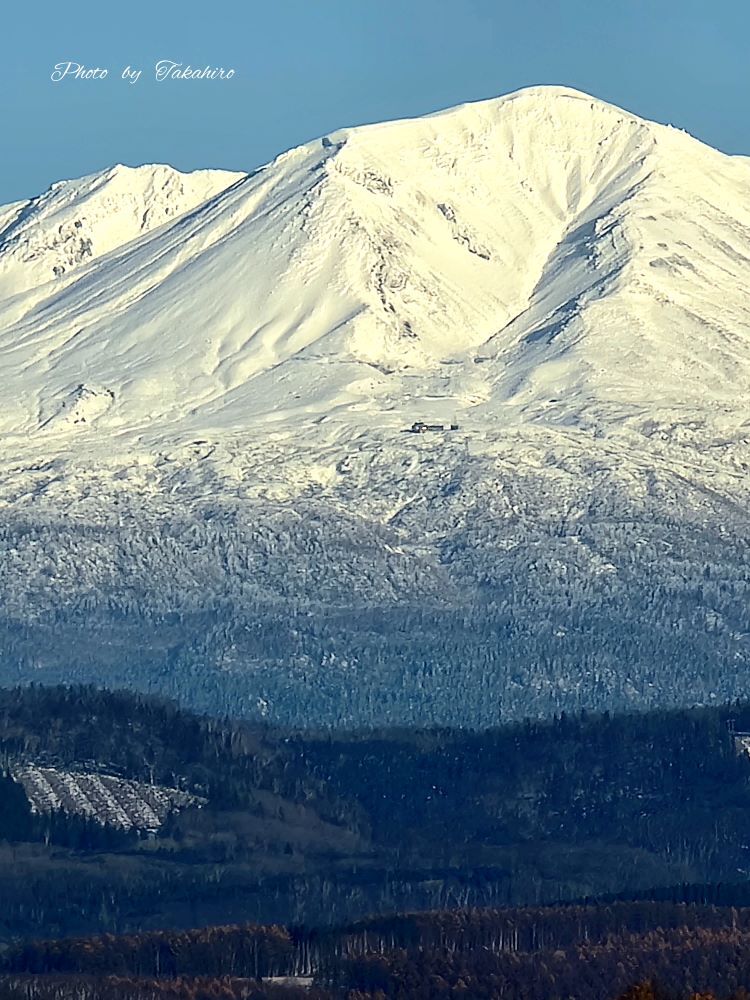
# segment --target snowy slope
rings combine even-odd
[[[32,203],[0,208],[0,682],[76,679],[165,691],[205,708],[305,725],[313,718],[358,725],[425,720],[469,724],[563,709],[708,701],[744,695],[750,656],[746,610],[750,596],[750,158],[724,156],[687,135],[564,88],[535,88],[420,119],[342,130],[289,151],[255,172],[181,175],[165,167],[123,169],[60,185]],[[444,423],[456,417],[459,432],[403,434],[415,419]],[[409,616],[414,605],[438,610],[427,625]],[[415,656],[406,640],[421,627]]]
[[[424,118],[346,130],[292,150],[258,172],[241,177],[215,172],[184,177],[164,168],[121,169],[54,188],[36,204],[10,210],[0,245],[5,300],[0,302],[0,383],[3,387],[2,430],[9,432],[100,430],[85,443],[93,449],[117,429],[154,435],[210,432],[327,416],[400,425],[419,417],[463,413],[490,425],[530,419],[603,426],[651,411],[723,404],[744,411],[750,388],[750,312],[745,293],[750,275],[750,163],[719,154],[679,131],[647,122],[571,90],[537,88]],[[75,229],[94,203],[108,208],[90,228]],[[19,252],[24,239],[37,255],[30,263]],[[82,239],[98,251],[89,262]]]
[[[227,187],[244,175],[220,170],[204,170],[185,175],[164,164],[132,168],[119,164],[110,169],[75,180],[58,182],[40,196],[0,208],[0,298],[6,298],[51,282],[65,286],[80,268],[138,237],[172,221]]]
[[[13,778],[24,787],[33,812],[38,814],[61,810],[67,813],[95,819],[99,822],[127,829],[156,831],[170,813],[189,807],[204,804],[204,800],[173,788],[142,783],[105,774],[69,771],[26,763],[18,763],[12,769]]]

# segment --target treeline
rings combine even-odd
[[[746,705],[729,709],[647,713],[621,716],[562,715],[547,722],[530,722],[477,733],[451,731],[371,733],[356,739],[349,737],[312,741],[299,738],[289,744],[314,774],[343,796],[355,789],[357,801],[366,811],[375,838],[389,844],[419,843],[428,837],[445,862],[463,860],[462,842],[496,845],[496,856],[503,846],[538,840],[575,844],[587,840],[618,841],[649,852],[656,851],[676,864],[714,872],[717,881],[721,858],[731,852],[744,868],[744,833],[750,808],[750,758],[737,754],[726,727],[731,716],[739,727],[750,726]]]
[[[374,993],[348,989],[345,994],[320,987],[290,983],[281,984],[222,978],[136,979],[121,977],[47,977],[12,976],[0,978],[0,1000],[390,1000],[384,990],[379,989]],[[613,993],[603,994],[596,1000],[750,1000],[750,992],[742,986],[728,994],[724,991],[678,992],[665,988],[657,982],[646,981],[631,986],[617,997]],[[408,999],[458,997],[467,1000],[471,996],[468,985],[462,981],[451,989],[444,980],[438,978],[413,985],[415,992],[408,994]],[[528,993],[522,1000],[547,1000],[538,994]],[[568,995],[564,1000],[584,1000],[590,994]],[[508,1000],[516,1000],[516,994],[508,994]],[[490,996],[496,1000],[498,993]]]
[[[615,458],[612,446],[587,435],[584,447],[569,450],[557,433],[538,427],[515,455],[507,428],[498,440],[502,453],[466,454],[464,440],[440,445],[440,459],[397,434],[355,449],[360,473],[336,475],[323,488],[293,489],[287,500],[250,499],[218,460],[225,445],[193,467],[189,448],[181,454],[200,481],[200,500],[185,483],[174,491],[182,460],[158,462],[149,473],[165,479],[142,493],[133,483],[113,495],[111,478],[91,473],[90,496],[97,498],[95,519],[83,503],[59,514],[60,471],[51,464],[34,472],[33,505],[7,505],[0,531],[0,681],[5,685],[33,680],[91,682],[179,697],[196,709],[290,726],[373,727],[388,725],[492,726],[563,711],[645,708],[727,701],[745,695],[750,648],[744,636],[750,589],[747,510],[741,492],[727,498],[700,474],[692,485],[657,453],[651,470]],[[290,456],[264,444],[261,479],[272,465],[279,476]],[[229,462],[234,469],[249,461],[259,442],[247,440]],[[386,525],[362,500],[366,496],[395,513]],[[422,501],[405,503],[417,491]]]
[[[627,989],[618,1000],[750,1000],[750,992],[742,986],[732,991],[728,996],[723,992],[703,991],[699,994],[693,991],[685,992],[681,991],[677,992],[664,988],[660,983],[650,980],[635,985]]]
[[[23,787],[7,769],[0,768],[0,841],[17,842],[36,842],[70,848],[76,851],[119,851],[129,849],[137,845],[139,837],[138,831],[123,829],[116,826],[103,824],[96,819],[81,815],[70,814],[61,809],[56,809],[43,813],[34,813]]]
[[[15,976],[0,979],[0,1000],[342,1000],[342,994],[318,987],[288,983],[281,984],[252,982],[225,977],[213,979],[204,978],[164,980],[135,979],[118,977],[39,977]],[[603,995],[599,1000],[750,1000],[750,992],[742,987],[729,993],[706,991],[673,992],[650,980],[630,987],[617,998],[612,994]],[[449,990],[444,982],[439,980],[420,984],[419,991],[412,994],[408,998],[458,997],[468,1000],[468,987],[464,982]],[[346,1000],[389,1000],[384,990],[377,990],[375,994],[353,990],[347,991]],[[579,1000],[578,996],[569,996],[565,1000]],[[536,999],[529,993],[530,1000]]]
[[[311,982],[316,987],[309,996],[366,1000],[413,1000],[420,997],[462,997],[480,1000],[601,1000],[620,997],[635,1000],[707,999],[710,990],[718,998],[748,999],[742,991],[750,985],[750,910],[676,906],[655,903],[589,907],[526,908],[517,910],[440,912],[382,917],[335,929],[314,929],[254,926],[216,927],[182,933],[173,932],[33,942],[7,950],[0,969],[0,997],[22,995],[1,991],[26,989],[25,998],[91,996],[92,983],[98,982],[102,997],[120,998],[127,982],[133,997],[176,996],[246,997],[274,996],[260,980],[289,978],[290,982]],[[54,993],[68,983],[70,993]]]
[[[342,962],[333,986],[338,995],[395,1000],[413,1000],[417,997],[462,996],[476,1000],[568,1000],[600,1000],[619,997],[641,998],[643,988],[633,990],[633,983],[658,982],[662,998],[682,995],[701,1000],[709,990],[723,998],[747,988],[750,983],[750,934],[736,930],[679,929],[665,931],[657,930],[638,935],[628,934],[612,937],[601,943],[581,942],[570,948],[530,953],[494,953],[485,950],[463,951],[399,951]]]
[[[750,933],[750,909],[674,904],[663,902],[642,901],[627,903],[488,909],[451,910],[370,917],[329,931],[314,931],[313,938],[319,943],[318,965],[332,957],[336,959],[385,954],[394,949],[457,952],[481,951],[527,953],[570,948],[582,941],[593,943],[623,934],[639,934],[649,930],[720,930],[731,928]]]
[[[262,978],[294,974],[296,964],[296,949],[292,934],[287,928],[276,926],[243,925],[231,927],[214,927],[182,932],[158,932],[118,936],[112,935],[29,942],[7,950],[0,960],[0,970],[22,973],[41,974],[77,972],[88,975],[117,975],[141,978],[172,977],[203,977]]]
[[[122,691],[106,691],[92,686],[60,685],[51,687],[32,685],[26,687],[0,688],[0,752],[5,759],[28,759],[40,763],[98,769],[137,780],[172,786],[183,786],[210,797],[218,805],[235,805],[251,785],[256,788],[267,774],[270,754],[261,754],[264,726],[251,727],[196,715],[165,699]]]
[[[264,726],[197,715],[166,699],[123,691],[110,692],[93,686],[60,685],[51,687],[34,685],[0,690],[0,762],[28,760],[38,764],[104,772],[143,782],[179,788],[209,799],[212,809],[227,810],[258,805],[258,792],[269,791],[317,801],[322,806],[328,805],[333,815],[337,815],[343,803],[331,800],[324,783],[314,778],[302,762],[296,762],[283,746],[289,733]]]
[[[639,891],[626,891],[614,894],[602,894],[596,898],[597,905],[606,905],[611,903],[649,901],[703,906],[730,907],[750,907],[750,880],[734,882],[700,883],[687,882],[670,885],[657,886]],[[581,900],[573,902],[588,903],[592,900]]]
[[[207,797],[212,810],[258,809],[265,791],[295,802],[311,803],[320,815],[390,845],[422,844],[426,836],[449,855],[456,847],[456,814],[460,815],[460,844],[481,837],[499,845],[526,839],[578,840],[619,834],[636,847],[661,850],[672,859],[705,868],[735,849],[750,806],[750,757],[736,753],[726,725],[731,717],[738,729],[750,729],[750,703],[715,709],[675,710],[626,715],[561,715],[546,722],[527,722],[479,732],[448,730],[376,730],[355,734],[312,734],[200,717],[163,700],[87,687],[35,687],[0,690],[0,762],[23,759],[71,768],[92,768],[141,781],[178,787]],[[18,813],[18,830],[7,820],[6,840],[24,839],[24,807],[19,790],[5,783],[0,789],[9,805],[2,813]]]
[[[737,752],[726,723],[750,730],[750,707],[744,703],[722,708],[656,712],[620,716],[583,714],[515,724],[481,732],[446,730],[379,730],[349,734],[305,733],[197,716],[163,700],[93,688],[33,688],[0,690],[0,890],[0,940],[42,932],[48,936],[235,923],[341,923],[369,912],[511,906],[624,894],[631,898],[660,885],[673,901],[750,904],[737,874],[748,868],[747,826],[750,819],[750,756]],[[8,777],[8,768],[19,759],[71,770],[99,770],[136,780],[171,786],[205,797],[207,804],[169,817],[155,838],[147,839],[60,812],[33,816],[20,786]]]
[[[165,979],[154,979],[113,976],[96,977],[66,976],[15,976],[0,976],[0,1000],[333,1000],[330,991],[302,985],[265,983],[243,979],[237,980],[225,976],[213,978],[207,977]]]
[[[496,910],[481,909],[437,911],[376,917],[332,928],[249,924],[206,927],[201,929],[27,941],[8,948],[0,959],[0,971],[39,974],[65,973],[123,975],[138,977],[230,976],[235,978],[316,975],[333,980],[341,963],[385,957],[395,952],[526,954],[570,949],[582,942],[590,944],[651,932],[733,930],[750,935],[750,909],[688,906],[645,902],[628,904],[515,908]]]

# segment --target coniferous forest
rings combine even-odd
[[[195,715],[166,700],[92,688],[34,687],[0,690],[0,933],[3,998],[240,996],[397,997],[684,998],[695,995],[739,998],[750,983],[750,760],[735,733],[750,729],[750,705],[618,715],[580,714],[474,732],[462,730],[297,731]],[[148,828],[116,821],[117,812],[76,811],[74,794],[64,807],[30,795],[19,775],[31,768],[75,789],[75,776],[116,778],[134,788],[171,790],[182,797],[161,823]]]

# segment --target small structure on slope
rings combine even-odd
[[[449,424],[429,424],[423,421],[415,421],[409,429],[410,433],[421,434],[429,432],[450,431],[455,431],[459,429],[459,425],[456,421]]]
[[[732,718],[727,721],[727,728],[733,740],[735,753],[739,755],[744,753],[750,755],[750,732],[738,731],[735,728],[735,720]]]

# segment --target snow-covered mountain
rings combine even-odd
[[[550,629],[564,627],[562,590],[626,604],[639,578],[653,585],[675,547],[664,526],[711,536],[677,546],[690,565],[669,571],[687,590],[712,561],[725,531],[746,536],[750,453],[750,159],[723,155],[677,129],[649,122],[568,88],[539,87],[422,118],[342,130],[291,150],[249,175],[210,170],[184,176],[166,167],[122,168],[53,186],[44,196],[0,209],[0,428],[5,446],[0,502],[10,522],[0,582],[6,613],[16,621],[36,610],[134,607],[200,613],[210,596],[233,607],[284,602],[401,606],[416,599],[455,607],[506,600],[509,586],[535,586]],[[713,622],[737,671],[748,666],[747,628],[716,598],[672,616],[694,632]],[[608,663],[596,665],[597,688],[643,699],[645,675],[629,678]],[[206,658],[230,674],[248,661],[239,644],[225,636]],[[422,436],[401,433],[416,420],[446,424],[455,419],[461,430]],[[741,551],[734,543],[718,561],[744,586]],[[335,661],[353,663],[338,644]]]
[[[745,293],[750,279],[750,161],[722,155],[679,131],[650,123],[569,89],[537,88],[423,118],[341,131],[288,152],[246,177],[212,170],[185,176],[164,167],[122,168],[59,185],[27,204],[0,210],[0,382],[4,388],[1,426],[6,433],[98,428],[99,440],[115,430],[195,433],[289,419],[337,417],[399,426],[411,418],[443,416],[448,409],[490,423],[534,419],[570,423],[622,421],[664,407],[739,406],[744,412],[750,389],[750,307]]]
[[[244,175],[220,170],[205,170],[183,175],[169,166],[157,165],[132,168],[118,164],[111,169],[76,180],[56,182],[47,192],[30,200],[0,207],[0,298],[6,299],[53,281],[57,287],[67,285],[80,269],[134,239],[166,224],[225,189]]]

